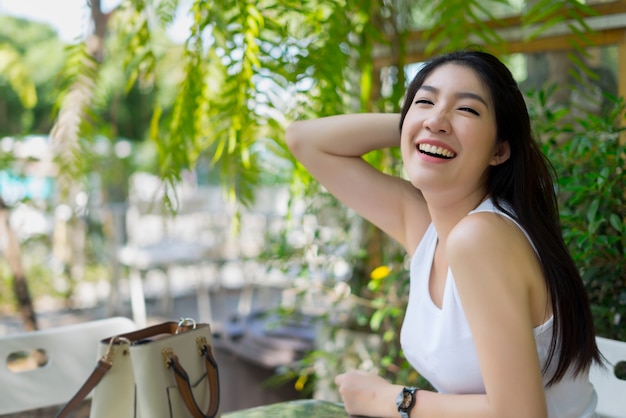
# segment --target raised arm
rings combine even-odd
[[[380,228],[394,238],[412,253],[428,223],[429,219],[425,204],[420,192],[404,179],[387,175],[374,168],[363,160],[362,156],[371,151],[400,145],[399,114],[350,114],[295,122],[287,129],[286,142],[293,154],[323,186],[343,203]],[[411,218],[406,217],[405,213],[414,213]]]

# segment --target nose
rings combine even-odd
[[[451,127],[445,111],[435,111],[433,108],[433,112],[424,120],[424,127],[431,132],[436,133],[450,133]]]

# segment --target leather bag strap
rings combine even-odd
[[[57,413],[56,418],[63,418],[81,403],[86,397],[97,385],[102,379],[107,372],[111,369],[112,363],[103,359],[99,359],[98,363],[90,375],[77,392],[63,408]]]
[[[55,418],[63,418],[80,404],[100,382],[113,365],[112,355],[113,345],[119,341],[129,342],[129,340],[123,337],[113,337],[108,340],[108,346],[104,355],[100,358],[91,374],[71,399],[57,414]]]
[[[166,364],[172,371],[181,397],[187,408],[194,418],[215,418],[219,410],[220,399],[218,367],[213,355],[211,346],[205,337],[199,337],[197,340],[200,351],[200,354],[203,358],[209,386],[210,404],[206,413],[202,411],[195,400],[188,375],[184,369],[175,353],[171,350],[164,350],[163,354],[166,360]]]

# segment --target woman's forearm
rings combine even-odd
[[[498,401],[490,400],[486,394],[443,394],[426,390],[418,390],[415,394],[415,403],[409,415],[412,418],[428,418],[447,417],[470,418],[498,418],[502,417],[521,418],[546,418],[545,399],[537,399],[532,402],[520,402],[519,396],[509,399],[503,398],[501,394]],[[399,418],[396,403],[397,396],[402,392],[402,385],[392,384],[378,375],[361,371],[350,371],[336,376],[335,381],[337,385],[345,407],[349,414],[374,417]]]
[[[321,152],[337,156],[355,157],[363,155],[373,150],[398,146],[400,142],[399,121],[399,114],[366,113],[332,116],[318,119],[298,121],[289,126],[286,133],[286,140],[289,147],[297,158],[306,157],[307,152]]]

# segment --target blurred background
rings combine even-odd
[[[212,324],[233,384],[244,379],[255,383],[248,399],[225,399],[225,411],[294,398],[338,399],[331,378],[349,366],[375,371],[399,381],[425,383],[406,363],[397,343],[408,284],[406,259],[400,248],[380,231],[339,204],[294,161],[284,146],[284,129],[293,120],[349,112],[398,112],[408,83],[424,61],[437,53],[475,45],[497,54],[509,65],[527,98],[535,132],[557,172],[564,235],[588,288],[599,335],[626,341],[626,208],[624,202],[624,98],[626,94],[626,0],[601,1],[485,0],[431,2],[400,0],[221,0],[0,0],[0,336],[114,316],[127,316],[140,326],[187,316]],[[400,156],[394,149],[368,154],[369,162],[389,173],[403,174]]]

